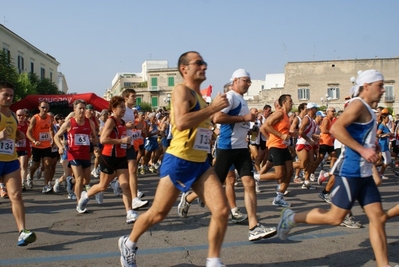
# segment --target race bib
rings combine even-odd
[[[127,144],[125,143],[121,144],[120,143],[120,147],[123,149],[127,149]],[[121,138],[122,139],[126,137],[125,135],[122,135]]]
[[[40,142],[45,141],[50,141],[50,133],[48,132],[44,132],[46,133],[39,133],[39,140]]]
[[[0,154],[11,155],[14,153],[14,148],[15,144],[14,140],[10,139],[0,140]]]
[[[197,131],[194,143],[193,149],[198,150],[209,152],[210,152],[210,147],[212,132],[211,130],[204,128],[198,128]]]
[[[90,145],[90,140],[88,135],[86,134],[75,134],[74,137],[74,145],[79,146],[86,146]]]
[[[137,140],[141,138],[141,130],[136,130],[132,132],[132,142],[135,140]]]
[[[19,140],[15,145],[17,147],[26,147],[26,139],[21,139],[23,140]]]

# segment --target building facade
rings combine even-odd
[[[58,71],[59,62],[52,56],[40,50],[4,26],[0,24],[0,47],[7,57],[10,63],[15,66],[19,73],[35,73],[40,79],[46,78],[50,79],[54,84],[58,84]]]
[[[182,77],[179,73],[177,68],[169,68],[167,61],[147,61],[142,64],[142,73],[117,73],[112,82],[112,87],[106,91],[104,98],[109,100],[113,95],[120,95],[124,89],[131,88],[135,90],[137,95],[136,100],[137,105],[143,102],[151,104],[152,108],[156,109],[166,107],[168,107],[170,103],[171,93],[174,86],[182,81]]]
[[[285,65],[284,82],[284,86],[262,90],[259,97],[259,101],[248,101],[249,106],[258,108],[263,107],[266,103],[272,105],[274,101],[282,94],[291,94],[296,108],[300,104],[306,102],[314,102],[321,106],[333,106],[338,109],[344,109],[345,98],[349,96],[349,91],[361,70],[375,69],[379,71],[384,75],[385,81],[385,93],[381,99],[379,106],[391,108],[395,113],[399,113],[399,104],[396,98],[395,89],[396,84],[399,80],[399,58],[376,58],[374,59],[337,60],[327,61],[290,62]]]

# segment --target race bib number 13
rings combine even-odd
[[[203,151],[210,152],[210,145],[212,133],[212,131],[208,129],[204,128],[198,128],[197,131],[196,136],[193,147],[194,149]]]

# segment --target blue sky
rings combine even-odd
[[[221,91],[222,87],[229,79],[235,69],[244,68],[251,73],[251,79],[264,79],[266,73],[283,73],[285,62],[300,61],[399,57],[399,0],[364,1],[338,0],[331,1],[323,0],[180,0],[113,0],[74,0],[62,1],[46,0],[26,1],[17,0],[9,1],[1,0],[0,23],[45,52],[55,57],[60,64],[59,69],[66,77],[70,91],[79,93],[93,92],[100,96],[111,86],[111,81],[117,72],[141,72],[141,65],[146,60],[169,60],[169,67],[175,67],[178,57],[184,52],[191,50],[199,51],[208,63],[207,79],[203,84],[203,89],[210,84],[214,86],[214,92]]]

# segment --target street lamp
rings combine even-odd
[[[330,98],[328,94],[326,94],[324,99],[322,96],[320,99],[323,105],[325,101],[326,104],[326,108],[328,108],[328,105],[331,100],[331,96]]]
[[[169,105],[171,100],[171,94],[169,93],[167,93],[166,97],[163,98],[164,102]]]

